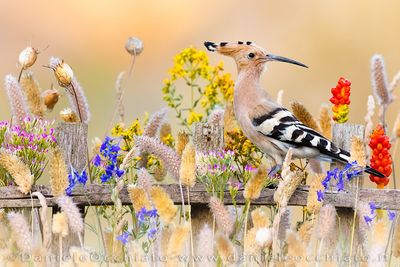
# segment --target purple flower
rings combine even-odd
[[[317,193],[317,200],[320,202],[324,200],[324,192],[323,192],[320,190],[318,190]]]
[[[126,245],[128,241],[129,237],[130,236],[128,232],[123,232],[122,234],[116,237],[117,240],[121,241],[123,245]]]
[[[153,239],[154,238],[157,231],[157,230],[156,228],[152,228],[148,231],[147,235],[149,239]]]
[[[99,155],[97,153],[93,160],[94,167],[95,166],[97,167],[100,166],[101,162],[101,159]]]
[[[371,211],[370,210],[371,215],[373,215],[378,207],[376,205],[374,202],[370,202],[368,203]]]
[[[344,190],[344,182],[343,177],[339,177],[339,179],[337,185],[337,190],[340,191]]]
[[[364,218],[364,222],[365,220],[366,224],[371,225],[372,222],[374,217],[372,217],[365,215]]]
[[[388,218],[391,222],[392,221],[395,219],[396,215],[396,213],[389,210],[388,211]]]

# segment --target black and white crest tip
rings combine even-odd
[[[204,44],[207,49],[208,50],[212,52],[215,52],[217,47],[217,45],[213,42],[206,41],[205,43],[204,41]]]

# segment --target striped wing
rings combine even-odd
[[[300,122],[291,112],[284,108],[277,108],[269,113],[252,119],[252,123],[256,130],[264,135],[284,143],[296,147],[308,147],[317,149],[324,156],[348,163],[350,155],[348,152],[340,149],[330,141],[314,130]]]

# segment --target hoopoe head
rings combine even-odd
[[[264,68],[266,62],[273,61],[277,61],[289,63],[301,66],[307,68],[307,66],[297,61],[287,58],[270,54],[265,51],[264,49],[249,41],[245,42],[240,41],[236,43],[222,42],[218,44],[206,41],[204,44],[208,50],[213,52],[215,51],[226,56],[232,57],[235,61],[237,65],[239,71],[249,69],[254,69],[261,72]]]

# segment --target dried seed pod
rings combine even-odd
[[[53,69],[58,82],[59,82],[60,86],[61,86],[65,87],[70,85],[72,81],[74,74],[71,67],[66,63],[62,60],[53,68]]]
[[[135,37],[129,37],[125,44],[125,48],[128,53],[135,56],[141,54],[143,50],[143,42],[139,39]]]
[[[70,108],[63,109],[65,110],[60,111],[60,118],[65,122],[71,122],[71,123],[75,122],[79,122],[79,120],[77,114],[73,112]]]
[[[37,59],[37,55],[39,54],[39,51],[36,49],[32,47],[26,47],[24,50],[23,49],[19,55],[19,64],[21,65],[22,69],[26,69],[30,67],[35,63]]]
[[[54,89],[50,89],[45,91],[41,94],[45,105],[47,108],[47,109],[51,111],[57,103],[59,99],[60,95],[58,91]]]

